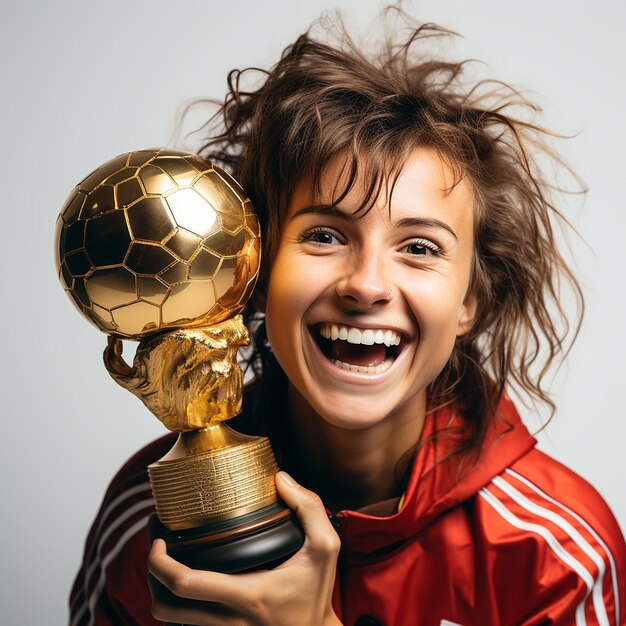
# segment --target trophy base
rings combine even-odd
[[[234,518],[200,527],[175,531],[168,530],[154,518],[153,523],[153,536],[159,536],[166,541],[168,554],[174,559],[194,569],[217,571],[223,573],[238,573],[260,569],[268,569],[283,562],[300,549],[304,541],[304,534],[300,526],[289,509],[277,502],[256,511]]]

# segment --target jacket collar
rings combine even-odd
[[[353,558],[370,558],[381,552],[386,552],[418,533],[442,514],[474,495],[505,469],[535,446],[537,441],[527,431],[510,399],[505,397],[499,404],[496,419],[491,423],[480,457],[472,464],[458,455],[452,455],[459,442],[459,435],[449,434],[462,430],[463,418],[452,408],[439,409],[427,418],[414,461],[402,506],[397,510],[397,502],[389,501],[354,511],[342,511],[336,515],[344,553]],[[385,517],[385,509],[393,514]]]

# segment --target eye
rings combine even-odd
[[[310,240],[320,244],[333,244],[334,238],[329,232],[319,231],[314,233],[310,236]]]
[[[412,256],[439,256],[441,253],[441,248],[431,241],[424,239],[416,239],[407,243],[401,250]]]
[[[343,242],[341,236],[335,230],[325,227],[317,227],[304,232],[300,237],[300,241],[310,242],[319,246],[341,245]]]
[[[429,250],[426,246],[414,243],[407,246],[407,253],[415,255],[428,255]]]

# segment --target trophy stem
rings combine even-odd
[[[260,439],[260,437],[250,436],[239,433],[230,427],[224,422],[219,422],[199,430],[192,430],[179,433],[177,440],[172,449],[158,462],[172,461],[183,458],[190,455],[213,451],[229,446],[251,443]]]

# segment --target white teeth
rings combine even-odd
[[[365,330],[361,335],[361,343],[365,345],[373,345],[375,340],[375,336],[373,331],[371,330]]]
[[[361,330],[353,327],[340,326],[330,323],[325,323],[320,325],[319,331],[322,337],[333,340],[334,341],[338,339],[354,344],[361,344],[365,345],[382,344],[386,345],[387,347],[399,345],[401,340],[400,334],[392,330],[372,329]]]
[[[347,339],[348,343],[356,344],[360,344],[361,342],[361,337],[362,333],[359,330],[355,328],[351,328],[348,330]]]
[[[387,358],[384,362],[376,366],[359,366],[343,362],[339,360],[331,359],[331,361],[335,366],[348,371],[366,374],[379,374],[385,372],[390,367],[394,360],[393,358]]]

